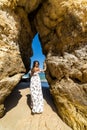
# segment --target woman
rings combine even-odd
[[[43,96],[42,92],[41,83],[39,75],[40,72],[44,72],[46,69],[46,68],[45,66],[43,70],[40,70],[39,66],[39,62],[38,61],[34,61],[33,63],[33,67],[32,67],[30,75],[31,75],[30,81],[30,85],[31,99],[31,107],[33,115],[35,113],[42,113],[43,111]]]

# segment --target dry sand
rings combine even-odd
[[[57,114],[56,112],[55,105],[53,103],[52,98],[49,92],[49,88],[47,88],[43,87],[44,103],[44,112],[41,114],[37,114],[33,115],[31,114],[31,110],[29,106],[30,104],[30,97],[29,84],[27,83],[22,82],[15,88],[11,94],[6,100],[5,104],[6,108],[6,113],[4,117],[0,119],[0,130],[73,130],[65,124]]]

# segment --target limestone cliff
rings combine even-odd
[[[46,56],[46,60],[47,68],[46,75],[48,82],[50,86],[50,90],[54,99],[58,112],[62,119],[75,130],[87,130],[87,0],[76,0],[78,1],[72,0],[36,0],[32,1],[24,0],[13,0],[13,2],[10,0],[1,0],[0,5],[0,44],[0,59],[1,57],[0,64],[0,71],[1,87],[0,93],[4,96],[0,96],[1,102],[0,100],[1,107],[0,111],[1,113],[3,108],[2,105],[5,98],[8,94],[7,89],[11,91],[19,81],[21,76],[20,76],[22,72],[29,69],[30,62],[28,59],[32,54],[31,45],[31,41],[35,33],[38,32],[42,45],[43,51]],[[10,84],[14,79],[14,83],[10,90]],[[6,82],[2,83],[3,80],[7,82],[7,85],[2,85]],[[3,94],[3,87],[6,91]],[[17,75],[19,78],[13,78]],[[16,79],[16,83],[15,80]]]
[[[39,32],[41,41],[43,46],[43,50],[45,54],[47,57],[46,64],[47,62],[47,69],[46,76],[50,86],[50,89],[54,99],[54,101],[57,107],[58,113],[64,121],[68,124],[75,130],[86,130],[87,128],[87,1],[85,0],[79,0],[75,1],[71,0],[66,1],[64,0],[49,0],[45,2],[44,2],[42,6],[35,17],[35,24],[38,31]]]
[[[31,41],[33,37],[33,33],[32,33],[28,18],[28,17],[24,10],[21,8],[14,10],[15,6],[16,8],[16,4],[13,0],[13,3],[8,0],[5,1],[1,0],[0,3],[0,116],[1,118],[4,112],[4,107],[3,103],[6,97],[10,94],[13,89],[17,84],[20,80],[22,75],[24,75],[21,73],[25,73],[27,69],[28,70],[29,70],[29,66],[30,62],[29,61],[29,57],[30,57],[32,53],[31,46]],[[25,69],[26,67],[26,70]]]

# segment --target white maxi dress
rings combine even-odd
[[[35,113],[42,113],[43,111],[43,95],[42,91],[41,82],[39,75],[39,72],[35,72],[31,77],[30,82],[30,86],[31,100],[31,104],[32,112]]]

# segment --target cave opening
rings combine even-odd
[[[46,58],[44,54],[43,53],[43,52],[41,44],[39,37],[39,36],[38,32],[34,37],[32,41],[32,50],[33,54],[30,58],[31,62],[30,68],[32,68],[33,62],[34,61],[36,60],[39,61],[40,65],[40,69],[43,69],[43,64]],[[39,75],[41,80],[41,83],[43,87],[48,87],[49,86],[45,76],[45,72],[43,73],[42,71]]]
[[[43,63],[45,59],[45,55],[43,54],[42,49],[41,43],[39,39],[39,34],[37,33],[34,37],[32,41],[32,49],[33,55],[30,57],[31,61],[31,68],[34,60],[38,60],[40,64],[40,68],[42,69],[43,67]]]
[[[22,77],[22,81],[25,82],[29,82],[30,81],[29,72],[33,65],[33,62],[37,60],[37,62],[38,60],[40,64],[39,68],[42,69],[43,69],[43,65],[46,58],[44,54],[43,53],[42,46],[39,38],[39,34],[37,32],[36,34],[32,40],[31,48],[32,50],[32,56],[29,58],[30,62],[30,67],[28,68],[30,68],[28,72],[29,73],[24,74]],[[42,87],[47,87],[48,88],[49,87],[48,83],[46,79],[45,72],[40,72],[39,74],[41,81]]]
[[[21,80],[17,86],[16,86],[12,92],[6,99],[4,105],[6,109],[5,112],[5,114],[9,111],[15,107],[17,107],[17,105],[20,99],[26,95],[23,94],[26,94],[27,105],[30,107],[30,99],[31,101],[30,97],[29,90],[30,85],[29,80]],[[43,54],[41,44],[40,42],[38,32],[34,37],[32,41],[32,47],[33,55],[30,57],[31,63],[30,67],[32,67],[33,62],[34,60],[38,60],[40,63],[40,68],[43,69],[43,63],[45,59],[45,55]],[[49,90],[49,85],[47,81],[45,75],[45,71],[44,73],[40,73],[41,84],[43,93],[43,96],[44,98],[47,102],[53,109],[54,110],[53,106],[52,102],[53,104],[53,100]],[[28,77],[28,73],[26,74],[24,74],[24,78],[27,79]]]

